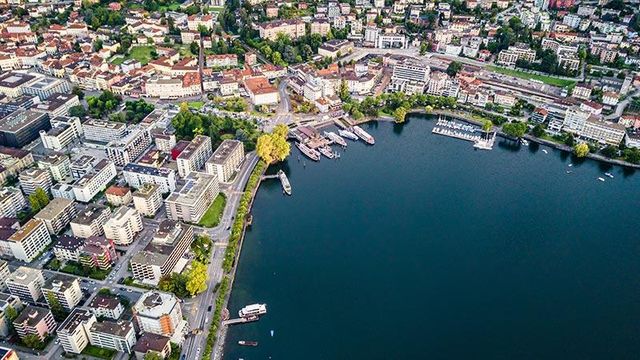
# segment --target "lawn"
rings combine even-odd
[[[177,2],[172,2],[171,4],[165,5],[159,7],[158,11],[162,13],[168,11],[175,11],[179,9],[181,4]]]
[[[211,228],[217,226],[220,220],[226,204],[226,198],[224,194],[220,193],[216,198],[204,215],[200,221],[199,225],[204,227]]]
[[[72,261],[68,261],[59,271],[66,273],[75,275],[80,276],[86,276],[98,280],[104,280],[109,274],[110,270],[102,270],[98,268],[94,268],[88,269],[84,267],[80,264]]]
[[[117,65],[122,64],[125,60],[132,59],[139,61],[142,65],[146,65],[152,58],[151,53],[155,48],[152,46],[135,46],[130,49],[128,56],[120,56],[111,61],[112,64]]]
[[[524,79],[531,80],[535,80],[540,81],[546,84],[559,87],[567,87],[575,85],[576,81],[570,80],[562,79],[551,76],[541,75],[518,70],[489,65],[487,68],[495,72]]]
[[[204,102],[202,101],[193,101],[188,103],[189,108],[196,110],[197,110],[201,109],[204,105]]]
[[[91,345],[87,345],[83,351],[82,350],[82,354],[103,359],[109,360],[113,358],[113,357],[116,353],[116,351],[95,346]]]

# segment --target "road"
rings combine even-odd
[[[253,169],[258,161],[257,155],[253,152],[247,154],[246,158],[234,182],[222,189],[227,197],[227,201],[222,218],[218,226],[209,229],[196,226],[196,232],[208,234],[214,241],[214,246],[211,256],[211,261],[208,268],[208,276],[207,291],[194,298],[185,300],[183,304],[183,313],[187,318],[192,329],[199,328],[204,329],[201,333],[188,336],[185,340],[182,347],[182,353],[185,359],[198,359],[205,345],[215,302],[215,295],[212,289],[222,280],[223,274],[222,264],[230,233],[229,229],[233,223],[242,193]],[[211,304],[212,310],[208,310]]]
[[[618,118],[623,114],[625,109],[633,98],[637,96],[640,96],[640,89],[636,89],[633,93],[629,93],[625,99],[617,104],[615,112],[605,117],[605,119],[609,120],[613,120]]]

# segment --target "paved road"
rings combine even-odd
[[[222,264],[230,233],[228,229],[232,224],[245,186],[253,169],[258,162],[258,158],[255,153],[251,152],[247,156],[241,169],[233,183],[224,187],[223,191],[227,197],[227,203],[220,223],[217,227],[209,229],[196,226],[196,233],[207,233],[215,242],[211,257],[211,262],[208,268],[209,272],[209,277],[207,285],[208,290],[194,298],[185,300],[183,312],[187,318],[192,329],[199,328],[204,329],[201,333],[188,336],[183,343],[182,352],[186,359],[198,360],[206,342],[215,300],[215,295],[212,290],[221,280],[223,276]],[[212,311],[207,309],[212,304]]]

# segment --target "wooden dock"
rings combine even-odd
[[[244,323],[253,322],[258,320],[260,319],[257,316],[246,318],[239,318],[226,320],[222,322],[222,325],[225,326],[240,324]]]

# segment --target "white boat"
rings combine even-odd
[[[272,338],[274,335],[274,330],[270,330],[270,334]]]
[[[311,159],[315,161],[319,161],[320,159],[320,154],[319,152],[315,150],[310,148],[304,144],[297,142],[296,145],[301,152],[305,155]]]
[[[239,316],[243,318],[257,316],[266,314],[267,311],[266,304],[253,304],[243,307],[239,312]]]
[[[325,130],[324,135],[326,137],[327,137],[335,143],[341,146],[346,147],[347,145],[346,141],[339,135],[334,132],[326,132]]]
[[[571,163],[567,166],[572,167],[574,165]]]
[[[335,156],[332,150],[329,146],[319,147],[319,152],[326,157],[330,159],[333,159]]]
[[[546,154],[548,154],[548,151],[546,149],[542,149],[542,151]]]
[[[290,183],[287,176],[286,175],[283,170],[279,170],[277,174],[281,182],[281,183],[283,190],[287,195],[291,195],[292,191]]]
[[[341,129],[338,132],[341,137],[356,141],[358,140],[358,136],[353,133],[350,131]]]
[[[364,130],[358,126],[353,126],[354,133],[360,138],[366,142],[371,145],[375,145],[375,139],[369,134]]]
[[[529,142],[525,139],[521,138],[520,141],[520,143],[524,146],[529,146]]]
[[[598,180],[603,182],[606,180],[604,178],[600,177],[598,177]]]
[[[610,178],[614,178],[614,177],[611,173],[607,172],[606,171],[605,175]]]

